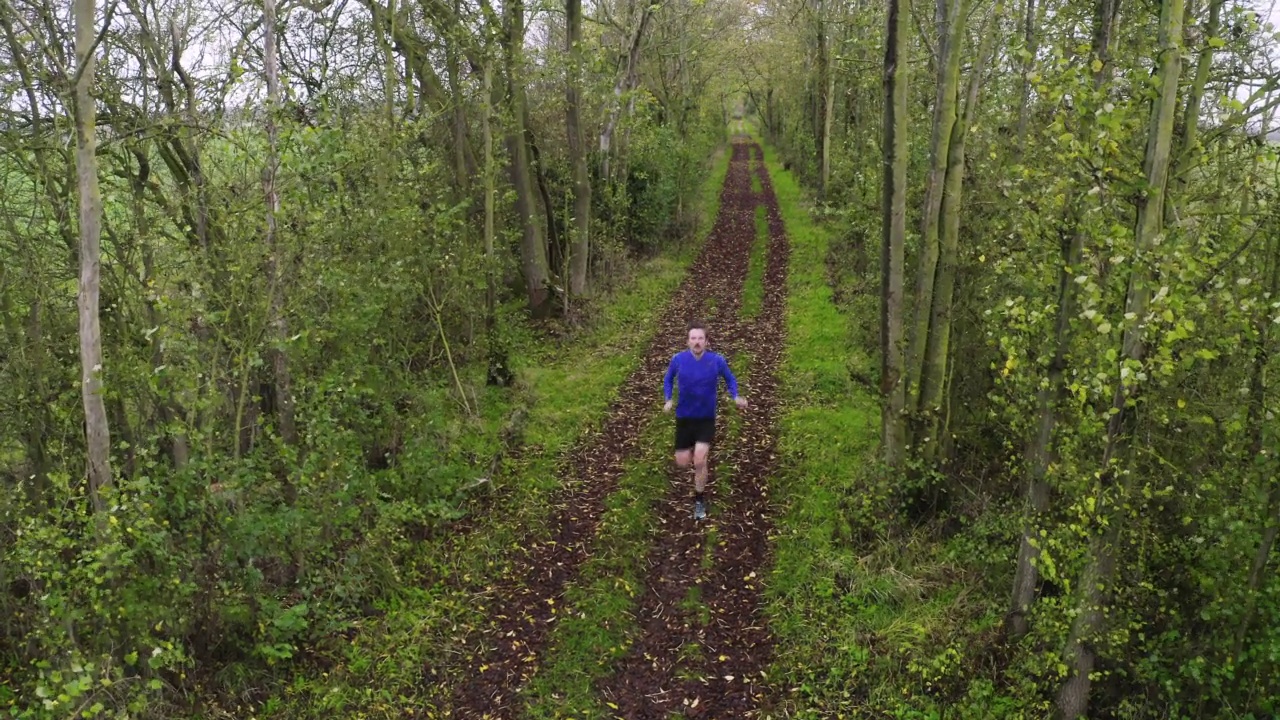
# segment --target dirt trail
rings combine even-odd
[[[740,302],[754,230],[752,208],[740,209],[750,192],[747,144],[735,143],[722,198],[722,209],[701,252],[661,316],[661,325],[648,345],[641,364],[623,384],[602,429],[578,445],[567,466],[571,474],[547,524],[553,529],[549,538],[528,541],[502,581],[483,597],[488,625],[471,634],[464,642],[452,699],[452,718],[518,717],[522,703],[519,691],[541,664],[556,616],[564,612],[563,593],[589,556],[590,543],[596,534],[607,496],[615,490],[627,459],[637,456],[642,428],[659,402],[662,377],[672,354],[683,345],[689,320],[705,317],[713,328],[713,343],[717,335],[741,341],[742,334],[734,324]],[[688,518],[690,508],[661,506],[658,510],[668,522]],[[717,343],[719,351],[726,352],[725,343]]]
[[[778,406],[777,377],[785,339],[786,278],[789,247],[773,188],[762,162],[756,164],[763,192],[752,194],[749,178],[741,185],[727,183],[720,217],[736,236],[729,242],[737,248],[744,275],[754,237],[754,213],[758,201],[767,207],[769,241],[763,277],[764,292],[761,313],[750,323],[733,318],[725,332],[727,344],[750,355],[750,366],[745,391],[752,406],[743,415],[738,437],[733,443],[713,449],[713,468],[730,469],[725,483],[710,485],[712,537],[706,523],[695,526],[687,522],[688,478],[672,488],[658,510],[664,524],[649,555],[646,585],[636,617],[643,633],[600,691],[624,719],[663,718],[676,711],[692,718],[739,718],[751,716],[761,705],[772,644],[761,610],[760,577],[767,561],[770,521],[766,483],[775,466]],[[714,536],[710,567],[704,567],[704,542]],[[762,150],[753,144],[754,157],[762,160]]]

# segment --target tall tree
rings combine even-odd
[[[99,307],[101,283],[101,255],[100,246],[102,209],[96,155],[96,101],[92,93],[96,63],[95,6],[94,0],[75,0],[73,7],[75,26],[75,85],[76,167],[79,202],[80,243],[79,248],[80,272],[78,299],[81,386],[87,442],[89,496],[96,512],[106,509],[100,492],[111,484],[110,437],[102,383],[103,357]]]
[[[287,264],[282,257],[284,246],[280,241],[277,224],[277,216],[280,210],[278,189],[276,184],[279,161],[277,117],[280,109],[280,95],[278,71],[275,0],[263,0],[264,58],[267,91],[266,130],[268,141],[268,151],[263,174],[263,186],[266,202],[266,238],[269,290],[269,320],[274,344],[271,353],[274,382],[275,401],[281,438],[287,445],[297,445],[298,437],[295,423],[292,384],[286,347],[288,340],[288,324],[285,312],[285,268]]]
[[[880,344],[881,352],[882,437],[884,460],[890,468],[900,468],[905,458],[906,433],[903,376],[903,270],[905,250],[907,139],[907,72],[905,50],[908,30],[909,0],[888,0],[887,27],[883,72],[884,117],[883,124],[883,154]]]
[[[1226,0],[1209,0],[1209,15],[1200,35],[1202,45],[1197,61],[1195,73],[1188,91],[1182,123],[1182,132],[1171,172],[1171,179],[1174,184],[1173,190],[1180,189],[1186,182],[1186,172],[1192,161],[1197,155],[1196,146],[1199,139],[1199,125],[1204,95],[1211,71],[1213,56],[1217,47],[1224,42],[1219,36],[1221,8]]]
[[[908,432],[909,441],[914,447],[933,440],[927,436],[923,414],[931,410],[922,404],[921,388],[931,327],[933,300],[938,279],[941,217],[953,127],[956,123],[965,5],[964,0],[936,0],[939,58],[936,73],[933,125],[930,147],[930,164],[921,219],[921,237],[917,271],[914,310],[907,353],[904,383],[907,409],[911,422]]]
[[[508,167],[512,184],[516,193],[516,210],[523,226],[523,237],[520,248],[521,261],[529,307],[545,311],[548,298],[550,277],[546,247],[537,209],[528,142],[526,136],[526,103],[524,45],[525,39],[524,0],[507,0],[504,6],[506,30],[503,41],[507,87],[507,97],[510,113],[506,141],[509,158]]]
[[[637,84],[641,45],[644,39],[646,30],[657,6],[642,2],[641,12],[638,24],[628,43],[621,74],[617,77],[609,103],[609,112],[599,137],[599,148],[601,155],[601,168],[600,177],[605,182],[609,182],[613,145],[613,138],[621,117],[624,95],[633,90]]]
[[[1056,707],[1059,717],[1072,720],[1086,714],[1097,653],[1096,642],[1105,625],[1107,605],[1114,592],[1115,570],[1128,507],[1133,472],[1127,457],[1135,402],[1140,386],[1139,374],[1132,369],[1140,366],[1146,352],[1146,330],[1151,292],[1151,250],[1164,232],[1164,208],[1182,62],[1184,0],[1162,0],[1159,37],[1160,55],[1156,97],[1152,104],[1144,166],[1147,191],[1138,198],[1134,245],[1134,259],[1124,306],[1126,321],[1119,355],[1121,366],[1130,368],[1130,372],[1118,372],[1099,475],[1107,492],[1106,526],[1090,543],[1088,564],[1079,583],[1081,603],[1069,637],[1065,654],[1069,672],[1058,694]]]
[[[1024,149],[1028,122],[1030,115],[1030,97],[1031,81],[1030,77],[1038,49],[1037,16],[1036,0],[1026,0],[1023,18],[1023,44],[1020,51],[1022,58],[1020,70],[1021,75],[1018,107],[1017,142],[1017,151],[1020,155]]]
[[[590,244],[591,206],[591,190],[580,115],[582,74],[582,0],[566,0],[566,46],[568,61],[566,88],[566,125],[569,159],[573,175],[573,219],[574,227],[570,266],[570,291],[573,296],[581,296],[587,290]]]
[[[1009,610],[1006,616],[1006,630],[1013,639],[1025,635],[1029,628],[1027,615],[1035,597],[1039,574],[1036,564],[1040,554],[1039,535],[1051,504],[1051,493],[1047,478],[1054,451],[1054,444],[1061,406],[1067,395],[1067,386],[1064,382],[1071,339],[1071,323],[1076,316],[1079,285],[1075,280],[1081,267],[1086,234],[1082,226],[1082,192],[1076,187],[1066,202],[1066,216],[1058,232],[1061,251],[1055,297],[1055,322],[1045,384],[1037,392],[1035,429],[1027,445],[1027,511],[1020,540]],[[1091,54],[1088,59],[1093,68],[1092,82],[1095,98],[1105,87],[1111,72],[1110,49],[1119,0],[1096,0]],[[1095,114],[1085,112],[1079,133],[1085,137],[1092,133]]]
[[[834,68],[829,67],[826,72],[826,85],[824,91],[824,106],[821,141],[821,168],[820,191],[825,198],[830,184],[831,170],[831,150],[834,119],[834,108],[836,88],[836,73]],[[832,63],[829,56],[826,61],[827,66]]]
[[[1232,664],[1237,662],[1244,648],[1245,639],[1253,623],[1259,592],[1263,584],[1264,572],[1270,561],[1270,555],[1280,534],[1280,485],[1272,476],[1275,466],[1274,453],[1266,453],[1267,403],[1269,387],[1268,369],[1273,353],[1271,345],[1271,326],[1276,323],[1268,316],[1267,305],[1263,302],[1256,312],[1249,383],[1249,404],[1246,424],[1249,435],[1248,456],[1258,478],[1269,478],[1271,487],[1268,492],[1260,521],[1261,529],[1260,538],[1246,579],[1244,608],[1238,623],[1231,654]],[[1273,234],[1270,243],[1267,298],[1274,300],[1280,297],[1280,238]],[[1268,223],[1274,226],[1280,213],[1273,210]]]
[[[942,204],[939,208],[940,225],[939,254],[929,312],[928,336],[923,359],[917,412],[922,412],[923,420],[920,425],[923,436],[917,440],[926,466],[938,462],[944,428],[947,383],[949,372],[953,298],[959,261],[959,243],[966,162],[966,146],[969,128],[975,123],[985,67],[991,54],[1004,4],[1003,0],[996,0],[985,30],[981,32],[977,58],[970,71],[964,101],[963,111],[952,124],[950,141],[948,145]],[[960,90],[957,77],[955,91]]]

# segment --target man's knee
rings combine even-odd
[[[696,453],[693,457],[693,464],[696,470],[701,471],[705,471],[707,464],[707,453]]]
[[[693,461],[693,455],[692,451],[677,451],[675,454],[675,462],[680,467],[688,467]]]
[[[692,455],[695,466],[701,467],[705,467],[709,453],[710,446],[707,444],[700,443],[696,445]]]

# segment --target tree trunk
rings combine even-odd
[[[484,242],[486,266],[486,328],[491,332],[494,328],[496,309],[496,282],[494,270],[496,261],[494,244],[495,234],[494,222],[495,210],[495,181],[493,167],[493,136],[491,126],[491,114],[492,70],[490,64],[486,62],[482,69],[483,103],[481,119],[484,159]]]
[[[512,375],[508,367],[507,354],[496,329],[497,280],[495,273],[496,266],[495,247],[495,175],[493,151],[493,134],[491,125],[493,104],[492,67],[488,61],[482,65],[482,91],[481,128],[483,148],[484,208],[484,235],[486,290],[486,305],[485,320],[488,368],[486,383],[490,385],[506,386],[512,381]]]
[[[905,398],[902,382],[903,358],[903,271],[905,244],[907,135],[907,66],[904,52],[908,30],[909,0],[888,0],[887,27],[883,72],[884,110],[883,133],[883,153],[881,287],[881,350],[882,440],[885,463],[895,470],[903,465],[906,442],[904,414]]]
[[[1189,89],[1183,120],[1183,132],[1179,144],[1177,160],[1170,176],[1178,190],[1186,184],[1185,175],[1191,160],[1195,155],[1195,146],[1198,140],[1198,125],[1203,97],[1210,73],[1214,51],[1211,41],[1217,36],[1220,26],[1220,13],[1224,0],[1211,0],[1208,20],[1205,26],[1202,39],[1204,43],[1197,60],[1196,73]]]
[[[394,127],[394,101],[396,82],[395,76],[396,70],[393,54],[391,36],[394,35],[397,22],[396,0],[388,0],[388,16],[391,27],[388,32],[376,32],[378,43],[383,54],[383,85],[385,118],[388,132]],[[385,181],[389,170],[384,163],[378,167],[379,177]],[[380,30],[379,26],[375,24],[375,29]]]
[[[263,173],[263,186],[266,202],[266,246],[268,254],[269,298],[269,319],[275,347],[270,351],[274,378],[275,405],[281,439],[289,446],[297,445],[298,437],[295,422],[290,371],[285,347],[288,340],[288,326],[285,314],[285,263],[282,258],[283,248],[279,240],[276,217],[279,211],[279,201],[276,179],[278,163],[278,136],[276,119],[279,108],[279,94],[275,0],[264,0],[264,60],[267,89],[266,131],[268,139],[268,154]]]
[[[95,0],[74,0],[76,66],[78,74],[75,86],[76,168],[79,199],[79,250],[80,272],[78,303],[82,398],[85,416],[88,489],[93,508],[97,513],[106,510],[101,491],[111,485],[110,437],[102,383],[103,362],[99,313],[100,272],[101,199],[97,174],[95,125],[96,117],[95,99],[91,94],[96,64],[93,57],[95,37]]]
[[[580,114],[582,7],[582,0],[566,0],[566,47],[569,59],[569,68],[566,86],[566,125],[569,159],[573,175],[573,239],[570,259],[569,288],[571,296],[578,297],[585,293],[587,289],[589,263],[591,212],[591,191]]]
[[[826,89],[822,141],[821,174],[821,188],[822,196],[825,200],[828,195],[831,170],[831,144],[834,109],[835,83],[835,73],[828,67]]]
[[[1092,43],[1092,54],[1101,64],[1094,73],[1094,83],[1095,89],[1101,87],[1101,83],[1110,75],[1111,65],[1110,56],[1116,22],[1118,17],[1120,0],[1099,0],[1095,6],[1095,25]]]
[[[1123,375],[1116,385],[1101,472],[1105,489],[1119,474],[1119,486],[1101,511],[1108,520],[1104,532],[1090,543],[1089,563],[1078,586],[1082,594],[1080,608],[1072,627],[1064,656],[1070,671],[1057,696],[1057,716],[1071,720],[1087,713],[1097,641],[1105,627],[1106,606],[1110,598],[1132,476],[1123,466],[1128,444],[1129,405],[1139,391],[1135,372],[1128,380]],[[1163,231],[1163,216],[1181,66],[1183,0],[1163,0],[1160,27],[1160,48],[1159,94],[1153,104],[1144,164],[1148,194],[1138,199],[1134,260],[1124,310],[1136,319],[1126,325],[1122,340],[1121,363],[1141,363],[1145,353],[1144,336],[1150,294],[1148,253]]]
[[[551,195],[550,183],[547,177],[541,153],[532,129],[533,123],[529,108],[526,102],[524,113],[525,140],[529,151],[531,173],[540,198],[545,229],[544,247],[548,255],[548,275],[553,278],[564,272],[563,262],[566,249],[561,241],[556,220],[556,204]]]
[[[1026,0],[1024,23],[1024,48],[1025,54],[1021,67],[1021,81],[1019,109],[1017,131],[1017,152],[1020,156],[1024,148],[1028,121],[1030,114],[1030,90],[1031,82],[1029,78],[1035,63],[1035,56],[1038,51],[1036,29],[1036,0]]]
[[[1262,303],[1259,309],[1255,329],[1255,343],[1250,380],[1250,401],[1246,425],[1250,434],[1249,459],[1254,463],[1272,463],[1271,457],[1264,454],[1267,383],[1266,371],[1270,361],[1270,328],[1273,323],[1268,316],[1268,304]],[[1233,663],[1238,660],[1253,620],[1258,593],[1269,557],[1280,531],[1280,483],[1273,478],[1271,472],[1262,472],[1257,475],[1264,480],[1269,479],[1272,486],[1268,496],[1265,513],[1262,519],[1262,533],[1246,582],[1245,607],[1239,622],[1232,651]],[[1273,239],[1269,254],[1269,298],[1280,297],[1280,240]]]
[[[459,74],[460,57],[456,45],[460,41],[455,38],[449,38],[446,42],[447,77],[452,95],[454,168],[459,199],[464,199],[470,195],[472,173],[466,158],[467,140],[467,123],[465,107],[465,97]],[[458,0],[455,0],[455,14],[459,14]]]
[[[144,147],[135,147],[131,149],[138,162],[138,173],[131,178],[132,192],[132,210],[136,232],[143,249],[143,283],[146,287],[154,277],[154,252],[151,241],[150,222],[147,216],[145,198],[150,171],[148,152]],[[172,391],[168,375],[161,375],[157,403],[159,417],[162,427],[160,433],[162,445],[173,466],[178,469],[184,468],[189,460],[189,446],[186,436],[174,427],[182,415],[174,408],[174,400],[168,396]],[[161,332],[157,331],[150,334],[153,373],[166,365]],[[162,325],[159,308],[149,293],[144,300],[148,325],[153,328],[158,328]]]
[[[825,131],[828,90],[829,83],[833,77],[829,63],[830,57],[829,40],[822,14],[821,0],[815,0],[815,11],[818,15],[813,60],[817,70],[817,77],[808,105],[810,125],[815,144],[816,153],[814,159],[815,165],[818,169],[818,194],[821,199],[826,197],[826,184],[825,165],[827,136]]]
[[[528,145],[525,136],[526,96],[523,80],[524,0],[509,0],[505,6],[507,33],[504,39],[507,77],[507,99],[510,105],[511,124],[506,135],[506,143],[509,155],[508,169],[516,195],[515,207],[523,228],[521,247],[521,263],[529,307],[536,312],[544,311],[548,296],[548,259],[542,231],[538,221],[537,202],[532,180]]]
[[[625,71],[618,79],[614,86],[609,115],[599,137],[599,147],[601,154],[601,179],[605,182],[609,182],[612,139],[618,123],[622,107],[622,95],[634,87],[636,69],[638,65],[640,47],[646,27],[653,14],[652,6],[645,3],[637,29],[630,42]]]
[[[1057,307],[1052,357],[1047,372],[1046,384],[1037,394],[1037,431],[1027,451],[1028,459],[1027,475],[1029,512],[1022,532],[1009,612],[1006,618],[1006,631],[1012,639],[1022,638],[1029,630],[1027,614],[1035,597],[1038,580],[1037,562],[1040,550],[1037,544],[1038,532],[1050,506],[1050,490],[1047,480],[1047,472],[1053,456],[1053,445],[1058,409],[1066,394],[1064,379],[1066,356],[1070,341],[1070,322],[1073,317],[1078,286],[1073,280],[1081,261],[1084,235],[1074,227],[1067,227],[1061,239],[1062,265],[1059,271],[1057,295]]]
[[[930,311],[928,338],[924,356],[918,412],[923,413],[925,436],[917,441],[927,466],[937,463],[944,412],[944,399],[949,373],[949,348],[954,288],[959,259],[958,245],[964,181],[967,132],[976,117],[983,74],[990,55],[1004,5],[1003,0],[996,0],[988,30],[984,28],[976,61],[970,72],[963,113],[952,125],[952,136],[949,143],[942,203],[940,208],[941,230],[940,251]],[[957,44],[964,36],[958,33],[955,37]]]
[[[938,32],[939,61],[937,69],[929,170],[921,221],[921,234],[912,325],[906,359],[906,377],[904,381],[907,411],[912,419],[912,434],[924,434],[919,425],[919,414],[922,409],[920,392],[940,249],[939,231],[941,210],[950,144],[957,111],[960,59],[963,42],[963,0],[938,0],[938,14],[940,18]],[[914,445],[920,439],[912,437],[909,441]]]

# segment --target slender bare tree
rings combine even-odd
[[[75,85],[76,167],[79,202],[80,242],[79,248],[80,272],[78,300],[81,385],[87,442],[89,493],[94,509],[99,512],[105,509],[101,491],[111,484],[110,435],[103,393],[103,356],[99,309],[101,282],[101,258],[100,245],[102,210],[96,156],[96,101],[92,94],[95,69],[95,0],[75,0],[73,10],[75,25]]]

